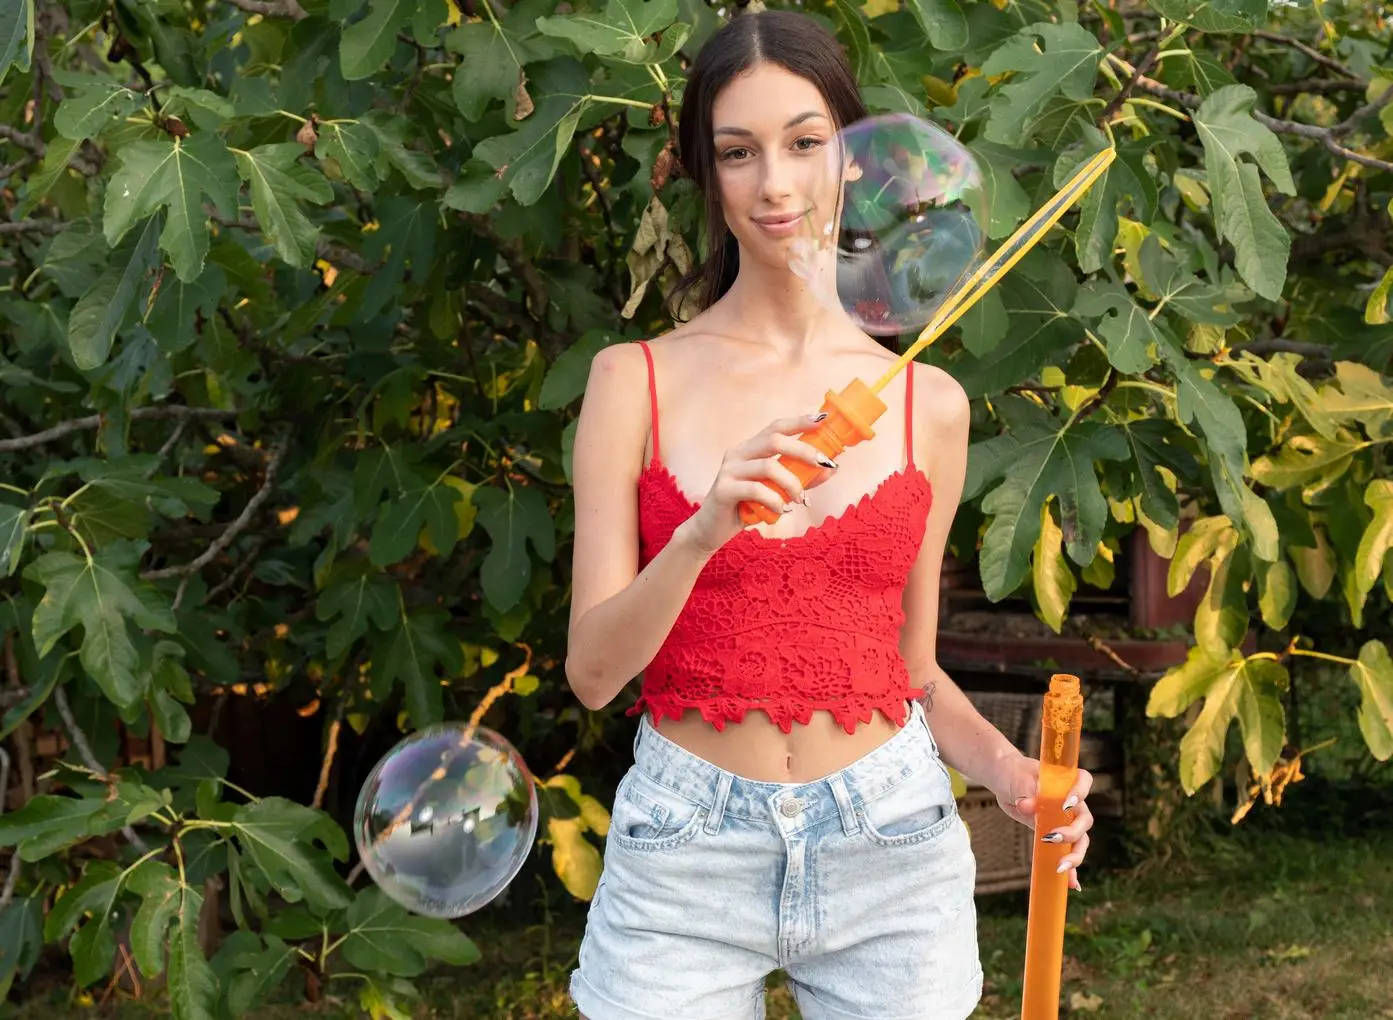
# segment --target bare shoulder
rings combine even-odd
[[[914,410],[917,426],[922,423],[924,432],[946,438],[966,434],[970,420],[970,401],[961,384],[948,373],[937,367],[916,362],[914,370],[915,376]]]
[[[626,449],[631,456],[624,458],[638,464],[641,460],[649,424],[649,407],[646,358],[638,343],[616,343],[601,349],[591,362],[576,435],[576,450],[594,445],[606,447],[612,452]]]

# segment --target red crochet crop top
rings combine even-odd
[[[709,558],[667,639],[643,674],[641,694],[626,715],[650,711],[654,722],[695,709],[718,730],[752,710],[762,710],[787,734],[795,722],[807,724],[816,710],[827,710],[849,734],[878,711],[903,726],[907,701],[921,697],[924,690],[912,686],[899,649],[903,591],[921,545],[932,496],[930,481],[914,464],[912,438],[913,365],[906,378],[905,433],[907,464],[850,507],[793,538],[772,538],[750,528],[738,534]],[[645,567],[670,540],[676,528],[698,509],[662,462],[654,365],[648,344],[640,341],[648,362],[653,454],[638,480],[640,560]]]

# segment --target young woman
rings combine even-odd
[[[830,205],[827,176],[816,171],[841,127],[867,115],[843,50],[815,22],[795,12],[741,14],[708,41],[691,70],[680,118],[681,161],[705,197],[712,256],[698,272],[700,314],[657,340],[606,348],[594,360],[573,449],[576,522],[568,680],[582,704],[599,710],[643,673],[634,764],[617,791],[599,884],[570,991],[587,1020],[747,1020],[763,1017],[766,974],[784,968],[805,1020],[961,1020],[973,1011],[982,991],[973,894],[976,866],[943,762],[986,785],[1009,815],[1029,826],[1038,767],[983,718],[934,660],[941,559],[966,470],[969,405],[962,389],[941,370],[912,365],[890,385],[875,438],[849,448],[835,465],[803,440],[828,389],[879,376],[894,355],[813,297],[788,265],[803,214]],[[1074,844],[1066,863],[1076,869],[1088,847],[1090,776],[1080,773],[1072,823],[1053,838]],[[779,514],[774,524],[742,525],[737,507],[756,500]],[[820,468],[806,488],[777,461],[783,454]],[[786,504],[763,482],[768,478],[790,493]]]

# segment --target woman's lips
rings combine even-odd
[[[785,214],[755,218],[754,222],[763,231],[771,236],[778,237],[787,237],[797,233],[804,218],[804,213],[791,213]]]

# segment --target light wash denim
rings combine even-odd
[[[644,715],[635,742],[635,763],[618,786],[602,871],[569,990],[586,1020],[763,1020],[766,975],[779,967],[786,971],[804,1020],[964,1020],[982,996],[974,892],[976,865],[947,774],[919,703],[913,702],[906,727],[860,760],[820,780],[799,784],[749,781],[709,763],[662,736]]]

